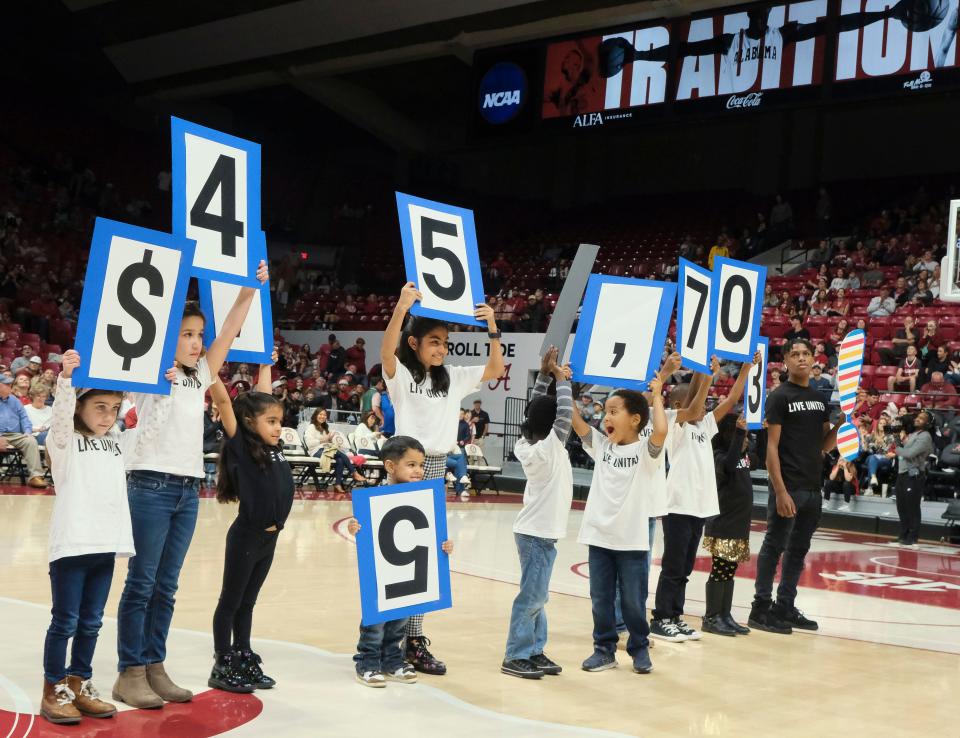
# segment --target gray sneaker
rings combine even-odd
[[[618,664],[615,655],[598,651],[596,651],[582,663],[582,669],[591,672],[597,672],[609,669],[616,668]]]

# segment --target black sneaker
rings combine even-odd
[[[238,652],[241,659],[241,668],[245,669],[250,681],[258,689],[268,689],[272,688],[276,685],[276,681],[272,678],[264,674],[261,667],[262,659],[259,655],[249,650],[243,650]]]
[[[531,656],[529,660],[546,675],[559,675],[562,671],[562,667],[541,653],[536,655]]]
[[[689,639],[680,629],[676,623],[671,619],[661,619],[659,620],[652,620],[650,624],[650,636],[656,638],[672,642],[683,642]]]
[[[405,661],[413,666],[416,671],[433,675],[445,675],[446,667],[444,663],[436,659],[427,648],[431,642],[426,636],[407,637]]]
[[[783,608],[775,604],[771,609],[771,613],[775,615],[779,620],[788,625],[802,630],[813,631],[817,631],[819,627],[817,622],[809,619],[796,607]]]
[[[241,668],[241,660],[239,654],[235,652],[217,653],[216,661],[208,681],[208,686],[212,688],[233,693],[253,693],[255,687],[245,669]]]
[[[791,626],[781,620],[772,612],[772,608],[768,605],[757,605],[755,604],[752,609],[748,621],[749,626],[758,630],[779,634],[791,634],[792,630]]]
[[[501,663],[501,672],[510,675],[526,679],[541,679],[544,675],[544,671],[534,664],[532,660],[526,659],[517,659],[505,660]]]

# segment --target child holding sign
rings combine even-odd
[[[137,554],[131,559],[118,613],[119,674],[113,690],[113,698],[137,708],[159,708],[166,702],[187,702],[194,696],[189,690],[177,686],[165,672],[166,642],[172,617],[179,575],[197,523],[199,483],[204,479],[203,452],[204,394],[220,371],[233,342],[240,332],[257,290],[251,287],[243,287],[217,335],[204,356],[203,337],[206,319],[198,304],[189,301],[185,306],[175,355],[177,370],[169,398],[154,394],[133,394],[140,422],[150,421],[155,414],[164,431],[153,444],[140,444],[126,460],[129,501]],[[262,284],[269,278],[266,263],[261,261],[256,276]]]
[[[260,667],[261,659],[251,648],[252,613],[258,594],[271,568],[278,536],[292,507],[294,488],[292,472],[282,452],[280,441],[283,412],[282,402],[271,394],[271,366],[262,365],[255,391],[242,394],[230,405],[224,386],[215,384],[214,398],[223,409],[222,416],[227,439],[221,451],[217,483],[217,498],[220,503],[239,502],[238,515],[227,533],[222,587],[213,622],[216,661],[208,681],[210,687],[230,692],[244,693],[275,686],[275,680],[265,675]]]
[[[572,470],[566,446],[574,412],[569,368],[557,366],[558,350],[552,346],[544,356],[521,431],[522,435],[513,449],[527,477],[522,508],[513,527],[521,568],[520,592],[514,600],[505,655],[501,668],[502,673],[529,679],[540,679],[546,674],[559,674],[562,668],[543,654],[547,638],[547,621],[544,607],[548,599],[548,588],[556,553],[555,540],[565,537],[572,498]],[[551,375],[556,381],[556,398],[547,395]]]
[[[101,700],[92,682],[92,660],[117,556],[133,556],[135,551],[128,503],[122,450],[131,451],[127,443],[150,444],[155,438],[160,426],[147,420],[136,430],[120,434],[115,428],[124,393],[117,391],[74,387],[70,380],[81,359],[77,351],[69,350],[64,354],[46,447],[57,492],[50,528],[49,551],[53,619],[46,635],[44,650],[44,688],[40,714],[54,724],[76,724],[82,717],[109,718],[117,712],[115,706]],[[65,666],[67,644],[73,638],[70,666]]]
[[[500,378],[504,369],[500,338],[492,308],[485,304],[476,306],[475,317],[487,322],[490,343],[488,360],[486,366],[448,366],[444,364],[448,351],[448,328],[446,323],[429,318],[411,317],[404,330],[404,321],[410,308],[423,297],[412,281],[404,286],[384,336],[381,351],[383,374],[396,414],[396,434],[416,438],[426,449],[424,479],[436,479],[445,477],[448,450],[456,445],[461,400],[479,390],[482,382]],[[410,617],[407,628],[406,658],[418,671],[438,675],[445,674],[447,668],[428,651],[429,640],[423,634],[423,615]]]
[[[365,686],[377,688],[385,687],[388,680],[403,683],[415,683],[417,679],[415,669],[405,661],[401,647],[407,624],[408,617],[367,626],[361,625],[358,652],[354,657],[357,681]],[[394,436],[385,443],[380,452],[386,473],[386,485],[394,485],[424,480],[425,452],[423,446],[414,438],[402,436]],[[354,517],[348,521],[348,530],[351,535],[356,535],[362,527]],[[453,550],[453,543],[449,540],[442,543],[442,549],[448,556]]]
[[[621,602],[624,619],[629,634],[627,649],[637,673],[649,673],[653,668],[649,655],[649,630],[642,602],[646,595],[649,546],[648,526],[652,501],[648,486],[662,474],[663,446],[668,430],[662,395],[662,381],[657,376],[649,382],[650,405],[641,393],[633,390],[616,390],[605,400],[604,434],[591,427],[577,413],[573,414],[573,427],[582,440],[584,449],[596,462],[578,541],[589,546],[590,587],[594,625],[594,653],[581,664],[584,670],[594,672],[616,667],[617,632],[615,610],[616,583],[621,582]],[[640,433],[652,415],[653,431],[646,441],[640,440]]]

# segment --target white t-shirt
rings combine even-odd
[[[521,464],[527,480],[524,491],[523,506],[513,526],[513,532],[549,539],[565,539],[573,492],[572,470],[567,449],[552,428],[546,439],[532,443],[521,437],[515,444],[514,453]]]
[[[624,445],[612,445],[607,436],[592,428],[591,435],[583,441],[583,448],[595,461],[591,485],[578,537],[579,543],[615,550],[649,550],[649,522],[652,499],[652,486],[662,474],[663,452],[659,452],[657,458],[651,457],[647,439]]]
[[[398,360],[393,378],[384,377],[395,411],[396,435],[410,436],[420,441],[429,456],[446,456],[450,449],[456,445],[460,410],[463,399],[479,390],[485,366],[446,366],[450,380],[449,391],[443,394],[435,394],[432,388],[432,382],[429,372],[422,383],[416,385],[409,370]]]
[[[675,423],[668,433],[665,445],[670,466],[667,478],[668,509],[670,513],[687,515],[704,518],[719,515],[719,508],[712,438],[719,432],[713,412],[708,412],[699,423]]]
[[[661,454],[658,459],[660,463],[659,468],[659,473],[650,479],[650,517],[662,517],[668,513],[666,461],[665,454]],[[677,411],[673,409],[666,409],[665,413],[668,426],[668,434],[676,424]],[[653,422],[651,418],[645,428],[638,434],[641,440],[648,440],[653,432]]]
[[[51,562],[61,558],[99,553],[115,553],[119,556],[134,556],[135,552],[128,502],[126,479],[122,451],[138,440],[133,431],[120,434],[114,429],[100,438],[88,437],[74,430],[76,395],[70,379],[60,377],[46,444],[56,493],[49,531],[48,558]],[[151,436],[144,434],[143,441],[148,442]]]
[[[25,406],[25,410],[35,433],[37,433],[40,427],[50,428],[53,410],[52,406],[46,405],[38,410],[31,404]]]
[[[167,414],[162,419],[162,429],[153,444],[137,444],[136,449],[125,458],[127,471],[140,470],[162,472],[180,476],[204,478],[203,458],[204,396],[212,380],[205,356],[198,361],[194,377],[188,377],[180,367],[169,397],[155,394],[133,393],[132,400],[137,409],[138,425],[153,421],[152,415],[159,412]]]

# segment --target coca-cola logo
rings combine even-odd
[[[762,101],[762,92],[754,92],[743,96],[731,95],[726,102],[726,108],[730,109],[752,107],[759,107]]]

